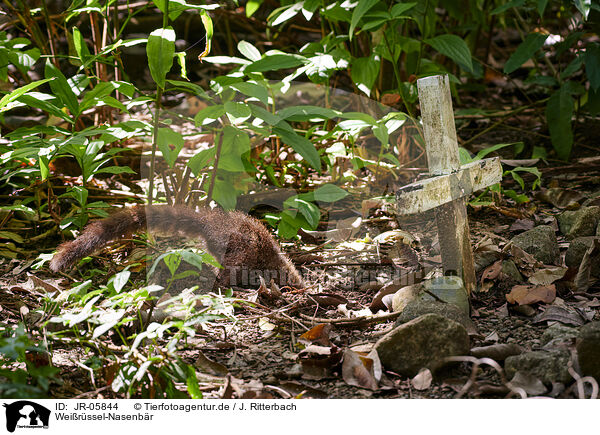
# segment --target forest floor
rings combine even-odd
[[[205,398],[249,397],[266,398],[308,397],[321,398],[407,398],[504,397],[515,394],[515,385],[530,396],[578,397],[576,377],[563,378],[564,370],[578,371],[578,363],[571,358],[581,326],[600,318],[600,288],[593,277],[594,258],[591,275],[582,285],[580,264],[565,265],[565,257],[575,237],[561,229],[557,219],[566,211],[595,207],[600,197],[600,160],[596,135],[588,120],[581,120],[582,126],[577,127],[573,157],[569,163],[553,160],[517,161],[509,149],[500,150],[505,170],[517,166],[531,165],[540,169],[542,190],[528,191],[536,176],[524,174],[528,202],[519,205],[505,196],[498,196],[494,205],[469,205],[468,210],[479,288],[471,297],[470,317],[475,327],[469,331],[470,348],[518,344],[520,354],[548,350],[547,342],[559,338],[561,351],[567,353],[570,366],[549,375],[521,366],[521,378],[508,385],[501,368],[511,353],[496,357],[497,367],[480,357],[445,366],[432,375],[406,376],[385,368],[370,353],[377,341],[395,327],[396,316],[384,305],[376,318],[369,309],[379,290],[386,284],[385,279],[359,283],[354,279],[366,270],[419,266],[411,257],[399,266],[381,253],[373,236],[398,229],[393,211],[384,204],[372,204],[364,214],[364,202],[345,202],[329,210],[329,228],[336,228],[337,218],[362,217],[364,225],[347,240],[323,244],[319,237],[305,234],[297,245],[282,245],[307,278],[310,287],[303,291],[268,289],[234,291],[234,296],[253,303],[238,307],[235,320],[210,322],[197,329],[196,337],[178,345],[178,355],[198,368],[200,385]],[[70,287],[69,279],[55,277],[46,269],[29,269],[38,252],[31,252],[30,259],[0,259],[0,323],[17,324],[38,308],[45,293]],[[550,147],[547,133],[537,128],[539,113],[524,112],[506,119],[489,132],[490,118],[462,118],[457,111],[459,143],[468,141],[473,152],[498,143],[524,142],[530,149],[536,146]],[[62,384],[50,387],[51,397],[119,398],[106,383],[109,374],[95,378],[78,363],[90,355],[84,348],[53,342],[50,362],[58,369]],[[510,242],[516,235],[546,224],[555,230],[559,257],[548,265],[509,249]],[[433,220],[424,218],[413,233],[422,243],[408,250],[416,253],[419,265],[440,263]],[[553,287],[552,295],[525,303],[517,297],[508,304],[507,295],[518,285]],[[518,105],[508,85],[488,94],[487,105],[496,110]],[[481,107],[482,99],[464,94],[460,108]],[[504,190],[520,190],[516,181],[507,175],[501,183]],[[544,281],[531,279],[539,270],[553,277]],[[508,260],[517,268],[516,276],[503,268]],[[350,362],[355,354],[364,358],[361,363]],[[590,395],[591,383],[583,386],[584,394]]]

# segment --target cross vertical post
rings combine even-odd
[[[403,215],[423,212],[435,208],[435,213],[444,274],[454,274],[462,277],[465,287],[469,293],[477,288],[472,249],[470,244],[469,229],[466,207],[467,196],[473,192],[499,182],[502,177],[502,168],[497,157],[477,161],[461,166],[460,162],[448,76],[430,76],[417,81],[430,178],[401,187],[396,196],[398,213]]]

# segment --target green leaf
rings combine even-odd
[[[90,53],[83,37],[81,33],[77,27],[73,27],[73,40],[74,46],[80,61],[82,65],[85,65],[87,60],[91,57]]]
[[[323,107],[303,105],[304,106],[295,106],[287,107],[277,112],[277,115],[281,118],[289,121],[300,122],[312,121],[317,122],[321,120],[334,118],[343,115],[339,111]]]
[[[380,1],[378,0],[359,0],[357,5],[355,9],[353,10],[352,15],[349,31],[349,37],[352,41],[354,30],[363,16],[374,6]]]
[[[274,55],[267,56],[253,63],[246,67],[245,72],[258,72],[273,71],[283,69],[295,68],[304,64],[304,60],[297,56],[286,54],[272,54]]]
[[[585,62],[586,74],[592,88],[596,92],[600,87],[600,44],[596,43],[590,43],[586,49],[585,58]]]
[[[61,100],[64,105],[68,108],[72,115],[76,118],[79,116],[79,104],[76,96],[63,73],[48,59],[45,68],[45,74],[46,78],[56,78],[50,82],[50,87],[57,98]]]
[[[209,124],[215,121],[225,114],[225,107],[219,104],[219,105],[208,106],[196,114],[194,120],[196,126],[200,126]]]
[[[283,142],[290,146],[304,158],[312,168],[320,172],[321,164],[319,154],[312,142],[304,137],[299,135],[292,129],[290,125],[283,121],[282,122],[273,127],[273,132],[282,139]]]
[[[222,148],[218,168],[233,172],[244,172],[246,168],[243,161],[248,159],[243,157],[248,155],[250,151],[250,139],[247,133],[232,126],[228,125],[223,128],[223,135]]]
[[[537,50],[541,48],[548,37],[548,35],[537,33],[530,33],[525,39],[507,61],[504,67],[504,71],[506,74],[510,74],[520,67],[522,64],[533,56]]]
[[[248,18],[252,16],[258,9],[262,4],[265,0],[248,0],[247,4],[246,5],[246,15]]]
[[[169,166],[173,168],[175,162],[184,144],[184,139],[181,134],[169,128],[160,128],[158,134],[158,147]]]
[[[253,97],[259,100],[259,101],[267,106],[269,97],[267,88],[264,86],[259,84],[248,82],[240,82],[229,86],[232,88],[244,94],[249,97]]]
[[[344,198],[348,195],[348,192],[335,185],[331,184],[326,184],[313,191],[314,201],[330,202],[334,202]]]
[[[149,66],[152,77],[159,87],[164,89],[166,76],[172,67],[175,50],[175,31],[170,27],[157,29],[149,35],[146,49],[147,53]]]
[[[546,8],[548,1],[549,0],[537,0],[537,9],[541,19],[541,17],[543,17],[544,12]]]
[[[188,79],[187,75],[186,62],[186,53],[184,52],[178,52],[174,54],[177,59],[178,63],[180,67],[180,74],[184,79]]]
[[[184,81],[174,80],[166,80],[166,84],[167,83],[177,88],[183,89],[188,92],[192,94],[203,98],[204,99],[210,100],[210,97],[206,93],[203,88],[198,85],[194,83]]]
[[[259,50],[254,46],[248,42],[241,40],[237,46],[239,51],[243,55],[248,59],[252,61],[257,61],[261,59],[261,54]]]
[[[565,85],[555,92],[554,92],[548,101],[546,108],[546,117],[550,133],[552,144],[560,159],[567,160],[571,152],[573,141],[573,136],[571,123],[574,107],[574,102]]]
[[[494,15],[502,13],[513,7],[522,7],[525,2],[525,0],[514,0],[506,3],[496,8],[490,12],[490,15]]]
[[[229,101],[224,104],[225,113],[232,124],[239,124],[243,122],[248,119],[251,115],[251,111],[249,107],[245,104],[236,102]]]
[[[379,74],[381,63],[378,56],[374,55],[367,57],[363,57],[352,60],[351,65],[351,77],[353,81],[362,92],[369,96],[372,88]]]
[[[109,281],[111,282],[116,293],[120,293],[120,292],[128,281],[131,274],[129,270],[124,270],[114,275],[113,280]]]
[[[470,50],[464,40],[456,35],[448,34],[443,34],[430,39],[425,40],[424,42],[431,46],[440,53],[448,57],[464,69],[470,72],[473,72],[473,68]]]
[[[213,159],[215,155],[215,147],[212,147],[201,151],[196,154],[187,162],[187,166],[191,169],[193,174],[196,176],[198,176],[201,170],[209,164]]]
[[[290,5],[279,8],[274,11],[270,14],[268,18],[268,23],[272,18],[277,17],[269,24],[273,27],[285,22],[292,18],[300,12],[302,8],[303,2],[299,2],[297,3],[293,3]]]

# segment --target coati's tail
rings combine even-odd
[[[53,257],[49,265],[51,270],[55,272],[69,268],[80,259],[92,254],[102,248],[110,242],[118,239],[130,237],[134,233],[138,231],[146,226],[146,214],[144,206],[137,206],[130,209],[118,212],[104,219],[93,222],[86,226],[84,230],[75,240],[63,243],[59,246],[58,251]]]

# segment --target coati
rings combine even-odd
[[[182,235],[188,238],[201,238],[205,241],[207,250],[217,259],[223,267],[217,275],[216,285],[222,287],[244,284],[248,281],[248,275],[257,284],[257,275],[263,276],[268,284],[272,278],[279,284],[300,288],[304,287],[302,277],[288,258],[282,253],[278,244],[261,222],[241,212],[216,209],[202,208],[197,211],[185,206],[153,205],[149,206],[136,206],[116,213],[104,219],[89,223],[77,239],[61,244],[50,263],[51,270],[55,272],[66,269],[74,264],[80,259],[97,251],[112,241],[128,237],[139,231],[146,231],[169,235]]]

